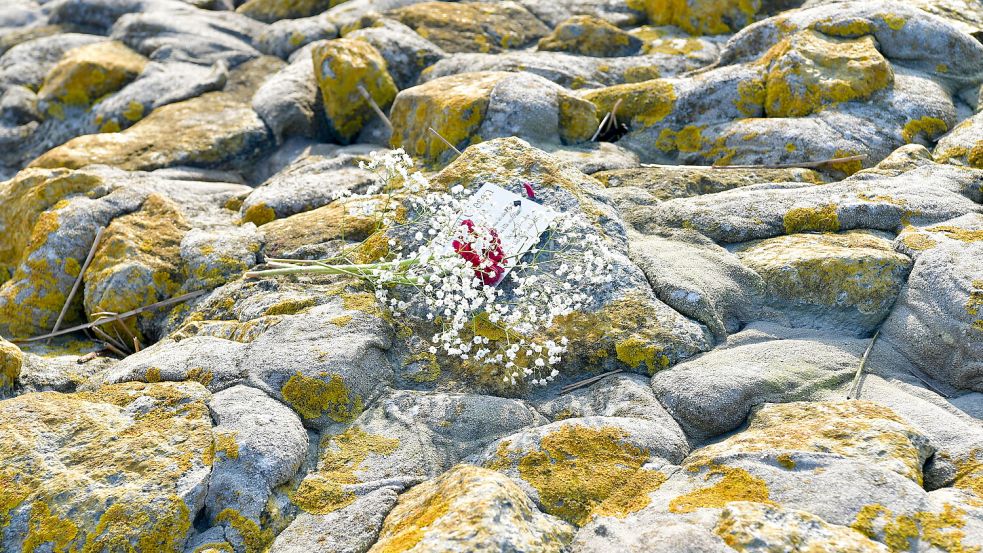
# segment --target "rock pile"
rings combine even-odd
[[[734,551],[981,552],[983,545],[983,6],[972,0],[522,0],[469,2],[393,0],[6,0],[0,17],[0,551],[218,553],[523,551],[730,552]],[[614,279],[583,309],[555,322],[572,344],[559,378],[545,388],[504,386],[494,377],[421,351],[411,329],[358,280],[331,276],[244,278],[243,273],[271,258],[321,259],[349,247],[367,262],[388,256],[388,244],[373,242],[380,176],[357,163],[390,146],[405,148],[437,188],[534,185],[544,205],[584,216],[612,250]],[[135,310],[126,320],[44,340],[29,338]],[[565,393],[562,387],[607,371],[621,371]]]

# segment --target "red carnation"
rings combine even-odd
[[[475,275],[486,285],[495,285],[503,276],[505,271],[502,265],[505,260],[505,256],[498,233],[493,229],[488,229],[491,237],[491,246],[485,251],[477,251],[473,241],[465,242],[456,239],[452,242],[453,250],[475,268]],[[461,225],[467,227],[468,235],[476,237],[475,226],[471,219],[461,221]]]

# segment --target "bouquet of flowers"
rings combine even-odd
[[[515,182],[517,194],[489,184],[473,191],[458,184],[445,191],[437,188],[420,172],[413,171],[412,160],[400,149],[375,155],[361,167],[381,173],[381,184],[350,204],[358,216],[378,215],[380,224],[369,241],[385,240],[387,252],[383,259],[369,263],[352,263],[344,253],[329,260],[268,259],[269,269],[250,271],[249,277],[304,273],[337,274],[357,278],[371,286],[379,301],[400,317],[433,329],[424,338],[429,354],[446,356],[491,370],[510,386],[524,381],[543,386],[558,376],[557,367],[569,345],[568,337],[552,335],[549,330],[557,319],[582,308],[592,300],[583,290],[590,285],[611,282],[610,253],[602,238],[582,230],[591,226],[582,213],[560,213],[537,202],[534,183]]]

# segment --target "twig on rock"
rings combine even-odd
[[[111,322],[116,319],[123,320],[153,309],[186,301],[201,296],[211,291],[209,290],[199,290],[164,300],[148,305],[117,315],[98,319],[88,323],[38,336],[25,339],[13,340],[16,343],[26,343],[43,340],[53,337],[87,329],[95,329],[95,327]]]
[[[736,165],[714,165],[708,166],[714,169],[775,169],[798,168],[815,168],[830,164],[855,161],[861,161],[867,158],[867,154],[861,154],[852,156],[828,159],[816,161],[812,161],[783,164]]]
[[[52,334],[58,331],[80,285],[83,279],[83,275],[93,260],[95,252],[101,240],[105,227],[99,227],[95,235],[94,239],[87,256],[77,276],[69,294],[66,299],[52,330]]]
[[[435,135],[449,147],[455,151],[459,156],[463,153],[450,142],[436,131],[433,127],[428,127],[429,131]]]
[[[564,386],[560,391],[560,395],[566,394],[575,390],[592,384],[608,376],[622,372],[622,368],[610,371]]]
[[[393,131],[392,123],[380,107],[375,101],[362,84],[358,84],[357,87],[358,91],[369,104],[378,117],[382,120],[391,132]]]
[[[878,329],[875,333],[863,356],[855,374],[846,399],[858,399],[860,392],[860,382],[862,373],[867,360],[879,335],[880,329]]]

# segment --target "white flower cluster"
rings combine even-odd
[[[385,261],[367,265],[346,265],[338,272],[358,276],[373,284],[378,300],[403,319],[410,318],[433,325],[433,335],[424,337],[430,354],[457,358],[460,362],[500,376],[503,383],[513,386],[523,381],[543,386],[558,376],[557,366],[570,345],[569,338],[552,331],[557,318],[591,306],[591,288],[611,282],[611,253],[583,214],[561,213],[539,243],[519,258],[506,257],[494,229],[459,219],[468,199],[464,187],[457,185],[447,192],[435,191],[423,174],[413,171],[412,160],[401,149],[374,155],[369,163],[360,163],[361,168],[379,172],[383,182],[373,193],[384,191],[388,199],[372,205],[382,211],[382,233],[387,234],[390,253]],[[319,265],[317,271],[326,272],[330,267]]]

